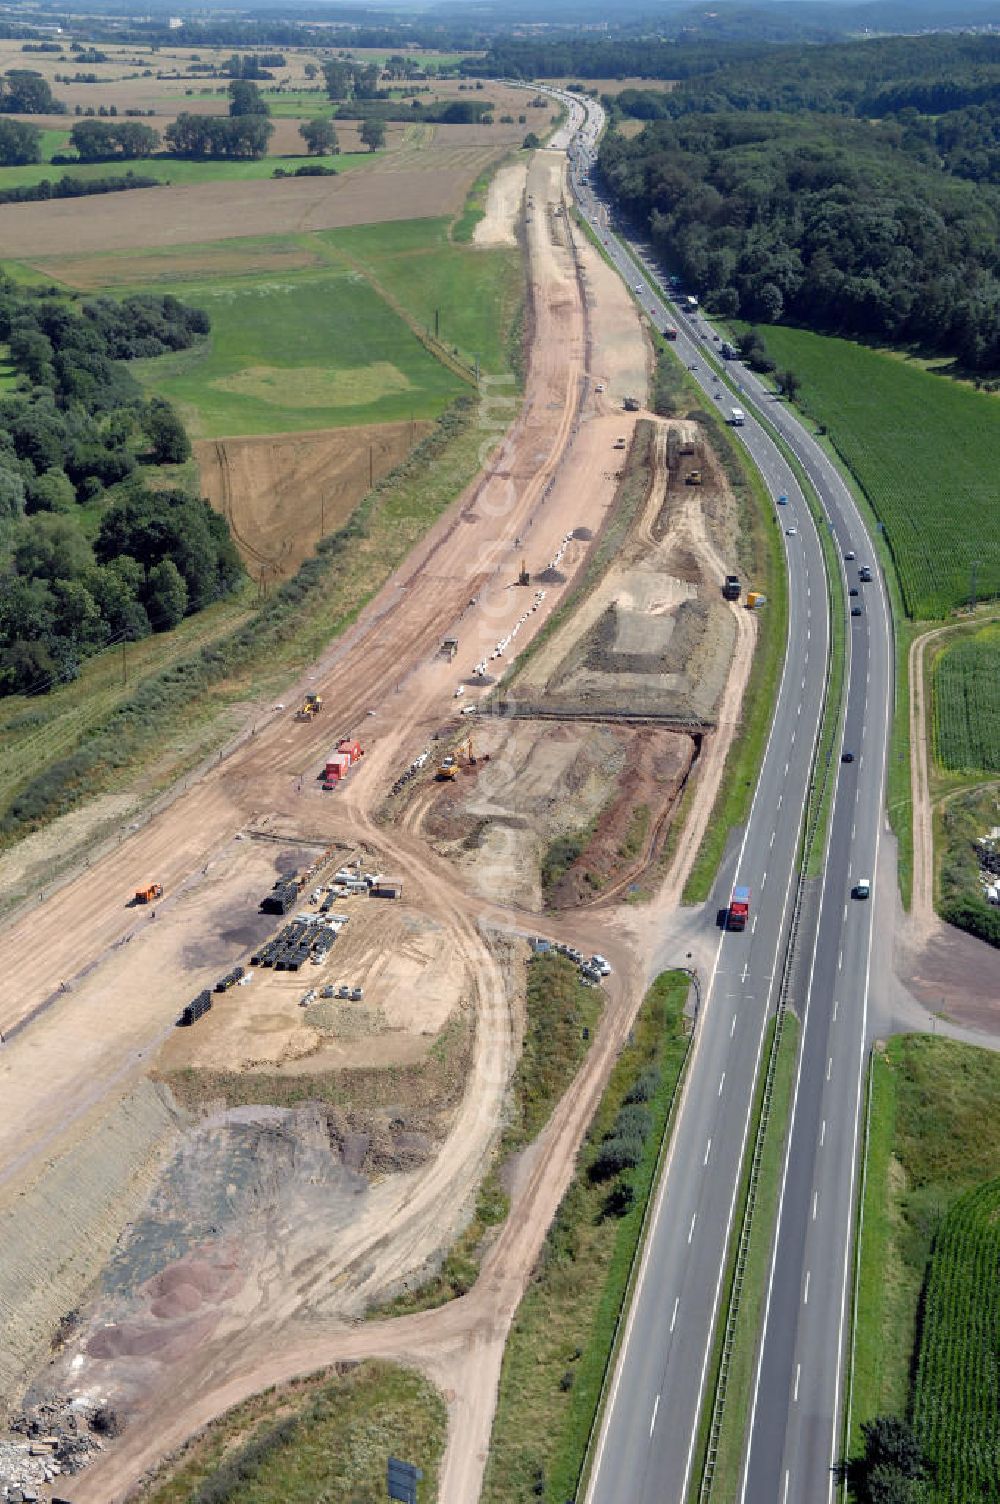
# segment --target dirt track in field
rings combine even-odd
[[[467,1087],[441,1151],[418,1172],[386,1178],[344,1229],[286,1226],[258,1250],[243,1250],[247,1279],[213,1311],[211,1323],[158,1348],[145,1327],[103,1322],[101,1342],[67,1350],[65,1380],[80,1389],[127,1395],[131,1421],[125,1436],[72,1485],[76,1504],[111,1504],[153,1460],[239,1397],[281,1378],[364,1351],[416,1361],[439,1382],[449,1398],[450,1426],[439,1497],[443,1504],[468,1504],[477,1497],[508,1325],[573,1168],[579,1142],[640,1002],[651,958],[710,806],[735,722],[750,648],[745,641],[720,717],[692,829],[663,893],[645,914],[568,916],[551,927],[581,947],[596,942],[616,967],[601,1025],[579,1077],[552,1116],[474,1291],[462,1301],[418,1317],[355,1329],[344,1324],[372,1299],[418,1271],[454,1238],[492,1147],[518,1045],[511,997],[483,927],[525,927],[531,917],[469,896],[466,883],[412,831],[377,827],[373,818],[394,778],[442,726],[458,730],[454,688],[514,625],[522,603],[512,584],[521,555],[537,571],[578,528],[599,534],[616,490],[608,453],[634,420],[611,407],[611,393],[643,390],[646,353],[633,306],[620,282],[587,246],[572,248],[566,213],[537,212],[527,233],[534,315],[525,400],[516,423],[487,461],[501,421],[484,431],[484,470],[364,613],[287,699],[307,688],[322,691],[328,710],[312,725],[262,706],[243,744],[105,859],[6,930],[10,964],[0,983],[0,1029],[41,1009],[0,1054],[0,1162],[7,1166],[0,1203],[43,1193],[49,1168],[92,1133],[95,1121],[142,1084],[183,1002],[219,968],[218,933],[224,917],[246,913],[248,877],[239,842],[247,828],[389,850],[392,866],[465,969],[477,1026]],[[332,739],[350,730],[366,741],[367,756],[337,797],[324,796],[313,780]],[[564,158],[540,152],[528,180],[539,208],[565,202]],[[137,882],[156,876],[168,890],[156,924],[123,904]],[[554,586],[518,641],[519,651],[555,608],[588,554],[580,545],[566,560],[567,586]],[[587,336],[606,330],[599,357],[609,396],[598,403],[587,384]],[[436,655],[448,633],[460,639],[453,663]],[[585,306],[576,258],[585,266],[590,307]],[[35,1282],[45,1287],[44,1249]]]
[[[194,446],[204,496],[226,518],[250,575],[266,582],[289,577],[313,551],[319,538],[343,525],[367,491],[405,457],[433,425],[427,422],[403,422],[340,429],[198,441]]]

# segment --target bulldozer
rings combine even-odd
[[[438,781],[452,781],[457,778],[459,770],[458,762],[454,756],[449,755],[444,758],[437,768],[436,777]]]
[[[322,697],[317,694],[311,693],[306,695],[300,707],[296,713],[295,720],[309,722],[318,714],[322,707]]]
[[[526,566],[526,560],[522,557],[521,565],[517,581],[518,586],[529,586],[531,581],[530,573]]]
[[[164,889],[160,883],[150,883],[136,890],[133,901],[137,905],[144,905],[162,897]]]

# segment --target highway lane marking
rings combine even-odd
[[[783,1504],[787,1504],[789,1491],[790,1473],[786,1468],[784,1483],[783,1496]]]
[[[730,1039],[734,1036],[736,1025],[737,1020],[737,1016],[734,1014],[731,1025],[730,1032]]]
[[[650,1437],[652,1436],[656,1421],[658,1408],[660,1399],[660,1395],[658,1393],[654,1402],[650,1424],[649,1433]]]
[[[817,1217],[818,1207],[818,1191],[814,1191],[812,1216],[812,1220],[815,1221]]]
[[[692,1217],[687,1240],[688,1244],[691,1243],[696,1222],[697,1213],[693,1213]]]
[[[838,1014],[839,1004],[839,1000],[834,999],[833,1014],[832,1016],[833,1022],[836,1022]]]
[[[793,1403],[798,1403],[800,1381],[801,1365],[799,1362],[796,1367],[796,1372],[793,1397]]]
[[[786,777],[789,771],[789,764],[786,760],[786,762],[784,770]]]
[[[718,1091],[718,1095],[721,1096],[724,1085],[726,1073],[724,1071],[721,1077],[719,1086]]]
[[[773,847],[775,839],[776,832],[772,831],[769,844],[769,847]]]
[[[761,881],[761,887],[763,887],[766,882],[767,878],[767,873],[766,869],[762,876]]]
[[[759,916],[755,914],[752,921],[751,926],[751,934],[755,933],[756,928],[757,924],[757,920]]]
[[[821,1125],[820,1146],[822,1148],[825,1142],[826,1124],[826,1120],[823,1120]]]
[[[711,1137],[708,1140],[703,1162],[703,1166],[708,1164],[712,1143]]]
[[[828,1062],[826,1078],[829,1083],[832,1073],[832,1055],[828,1058]]]
[[[805,1277],[803,1302],[804,1306],[808,1304],[809,1288],[810,1285],[811,1271],[807,1270]]]
[[[839,953],[838,962],[838,970],[842,970],[843,960],[843,949],[841,949]]]
[[[679,1296],[675,1298],[670,1324],[670,1333],[673,1333],[675,1327],[679,1304]]]
[[[782,804],[783,798],[783,794],[779,794],[777,805],[777,809],[781,810],[780,809]]]

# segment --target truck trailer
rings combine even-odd
[[[727,915],[727,929],[734,931],[745,931],[749,915],[750,891],[748,887],[738,885],[733,889]]]

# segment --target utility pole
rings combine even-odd
[[[435,340],[439,339],[440,311],[437,307],[435,310],[434,325],[434,330]]]
[[[127,659],[126,652],[127,644],[124,640],[122,643],[122,684],[123,686],[127,685]]]

